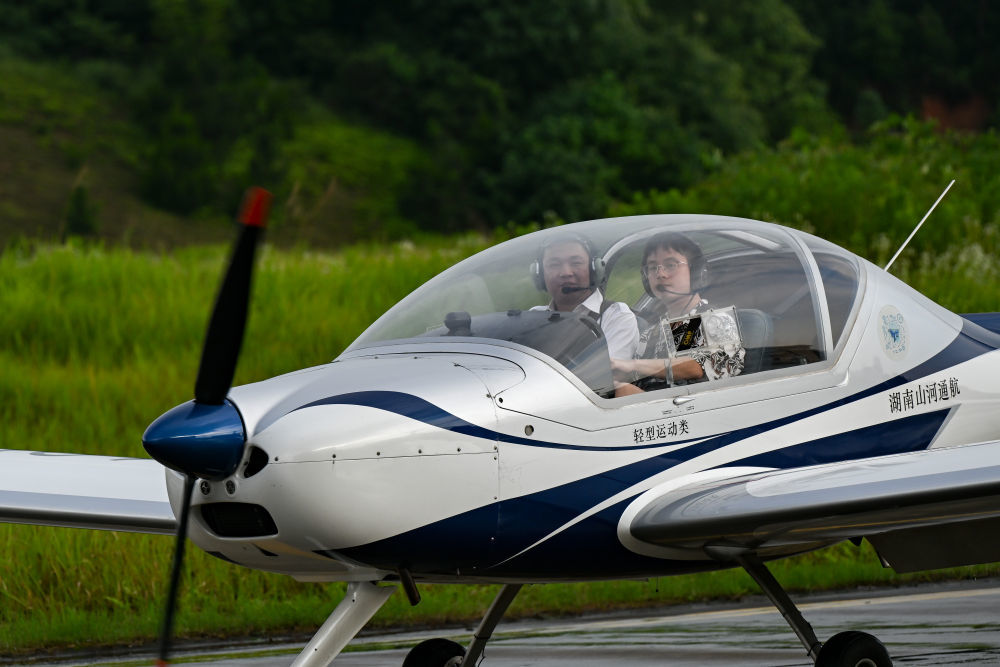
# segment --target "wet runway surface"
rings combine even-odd
[[[713,604],[681,606],[621,615],[550,621],[526,621],[501,623],[487,648],[482,667],[550,667],[593,666],[619,663],[624,667],[691,667],[707,665],[733,665],[783,667],[812,665],[805,651],[779,613],[761,597],[738,606]],[[822,641],[848,628],[874,633],[887,647],[896,665],[1000,665],[1000,581],[991,580],[839,595],[795,596],[801,610]],[[410,646],[424,639],[440,635],[467,644],[472,628],[446,631],[376,635],[359,638],[332,663],[336,667],[400,666]],[[279,667],[291,663],[302,644],[268,647],[266,656],[257,649],[230,647],[211,656],[177,653],[178,662],[189,659],[216,666]],[[90,664],[150,664],[133,655],[128,662],[98,660],[53,662],[61,666]]]

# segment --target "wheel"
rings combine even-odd
[[[441,638],[434,638],[419,643],[410,650],[403,662],[402,667],[449,667],[449,662],[454,658],[462,658],[465,654],[465,647],[453,641]],[[456,665],[461,661],[454,661]]]
[[[887,650],[879,640],[870,634],[858,631],[847,631],[836,634],[821,647],[816,662],[816,667],[892,667],[892,662]]]

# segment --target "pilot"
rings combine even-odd
[[[548,306],[536,306],[530,310],[571,311],[591,316],[598,324],[605,336],[610,357],[633,358],[638,350],[639,334],[636,316],[625,303],[606,301],[597,285],[603,280],[604,261],[596,256],[588,240],[574,234],[566,234],[554,237],[540,248],[537,261],[532,264],[531,271],[533,279],[539,290],[548,292],[551,298]]]
[[[612,365],[616,380],[616,397],[670,386],[739,375],[744,367],[745,350],[741,347],[730,349],[704,349],[704,334],[700,327],[692,328],[692,320],[678,319],[686,315],[692,316],[710,309],[709,303],[697,292],[704,286],[707,276],[707,265],[699,246],[681,233],[663,232],[651,238],[644,249],[641,276],[646,292],[657,299],[662,312],[660,319],[641,333],[639,358],[612,358]],[[671,351],[682,346],[693,350],[688,356],[671,357]]]

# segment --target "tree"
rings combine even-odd
[[[230,48],[229,19],[235,7],[227,0],[154,0],[155,21],[151,65],[136,88],[135,113],[146,131],[148,143],[142,192],[150,202],[183,215],[217,203],[220,197],[230,200],[250,182],[265,182],[278,176],[278,142],[290,132],[291,122],[286,88],[269,78],[264,69],[248,57],[235,57]]]
[[[772,142],[782,139],[797,125],[817,130],[825,129],[832,120],[826,112],[824,101],[825,87],[812,73],[813,57],[822,44],[803,24],[794,10],[781,0],[761,0],[751,3],[728,0],[708,0],[694,4],[671,0],[657,5],[668,16],[682,24],[686,33],[698,37],[723,59],[739,68],[739,81],[746,93],[746,100],[761,117],[767,128],[767,140]]]

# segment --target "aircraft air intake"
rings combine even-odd
[[[224,502],[203,504],[199,508],[204,522],[211,531],[220,537],[235,538],[246,538],[270,536],[276,535],[278,531],[276,524],[268,511],[260,505],[247,503]]]

